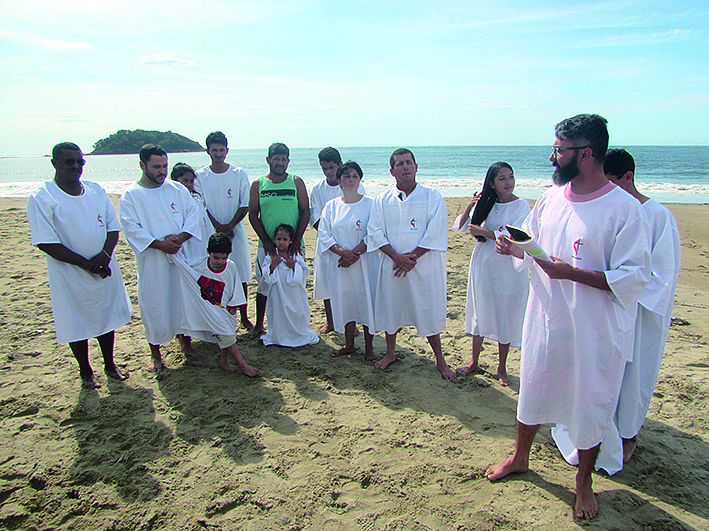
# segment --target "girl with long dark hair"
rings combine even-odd
[[[481,193],[476,193],[452,227],[459,232],[469,232],[476,240],[470,264],[466,306],[466,333],[473,335],[471,362],[457,371],[464,376],[478,370],[478,361],[484,338],[498,341],[499,363],[497,373],[501,385],[506,386],[510,384],[506,363],[510,346],[519,347],[521,343],[522,327],[526,303],[529,291],[529,276],[527,271],[518,272],[514,269],[512,257],[496,254],[495,242],[499,234],[508,234],[504,225],[520,226],[530,210],[528,202],[514,195],[515,180],[512,167],[507,162],[498,162],[491,165],[487,172]]]

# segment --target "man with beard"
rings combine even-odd
[[[568,427],[571,441],[579,451],[579,465],[576,477],[575,517],[589,519],[597,515],[599,507],[592,489],[592,474],[601,442],[612,427],[625,364],[632,354],[632,343],[637,299],[648,281],[650,270],[650,227],[640,203],[606,178],[603,167],[608,141],[607,121],[602,116],[581,114],[560,122],[556,127],[556,137],[550,159],[555,168],[553,179],[557,186],[546,191],[539,199],[523,224],[552,258],[551,262],[535,261],[505,237],[498,238],[498,253],[515,255],[517,267],[531,267],[531,286],[523,332],[516,446],[513,456],[486,471],[487,479],[498,480],[510,474],[528,472],[531,446],[540,423],[559,423]]]
[[[167,343],[180,333],[183,318],[179,273],[176,266],[169,262],[166,255],[176,254],[187,239],[199,233],[199,216],[196,204],[185,186],[176,181],[166,180],[168,169],[168,158],[164,148],[154,144],[145,144],[139,153],[142,176],[126,190],[120,200],[120,218],[126,239],[135,253],[138,271],[138,298],[140,311],[151,353],[152,365],[149,369],[158,373],[164,368],[159,345]],[[196,352],[181,341],[182,351],[195,357],[200,357]]]
[[[256,274],[258,281],[256,300],[257,321],[248,337],[255,338],[266,332],[264,323],[268,286],[263,279],[268,273],[262,274],[258,265],[263,262],[266,254],[273,256],[278,252],[273,239],[275,228],[284,223],[295,228],[295,234],[289,252],[294,255],[299,253],[303,254],[302,239],[310,218],[309,202],[306,186],[301,178],[286,172],[289,162],[289,149],[284,143],[274,143],[269,148],[266,161],[270,169],[269,173],[253,182],[250,189],[249,208],[249,220],[259,239],[256,264]]]

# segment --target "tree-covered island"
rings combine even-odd
[[[165,132],[136,129],[137,130],[120,130],[113,134],[96,142],[93,146],[93,151],[89,154],[94,155],[119,154],[137,154],[142,146],[149,143],[157,144],[164,148],[168,153],[189,152],[194,152],[203,151],[204,149],[199,143],[177,133],[169,131]]]

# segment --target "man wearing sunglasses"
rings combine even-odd
[[[498,253],[515,255],[518,268],[531,267],[531,287],[523,331],[519,401],[517,413],[517,441],[514,455],[485,473],[489,480],[497,480],[511,473],[523,473],[528,470],[530,449],[539,425],[553,423],[566,426],[572,444],[578,449],[575,516],[590,520],[598,514],[598,505],[592,487],[592,474],[602,441],[611,430],[625,364],[631,355],[637,301],[650,276],[650,226],[639,202],[606,178],[603,167],[608,141],[607,121],[602,116],[581,114],[560,122],[556,127],[556,136],[550,160],[555,168],[553,180],[556,185],[541,196],[523,224],[552,258],[551,263],[532,259],[505,237],[498,238]]]
[[[55,169],[54,179],[46,182],[28,198],[27,212],[32,234],[32,243],[46,254],[51,300],[58,344],[68,343],[79,365],[82,387],[89,389],[98,388],[88,356],[88,338],[96,337],[102,353],[106,375],[117,380],[125,380],[129,374],[115,366],[113,355],[115,330],[129,322],[132,310],[119,267],[113,255],[120,228],[115,209],[103,188],[96,183],[80,180],[86,162],[79,147],[75,143],[63,142],[53,147],[51,163]]]

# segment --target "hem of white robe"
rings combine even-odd
[[[126,319],[116,319],[117,323],[114,327],[112,324],[108,324],[102,329],[103,331],[90,335],[81,334],[81,337],[75,339],[66,334],[60,334],[55,329],[55,333],[57,340],[57,344],[67,344],[99,337],[109,332],[114,331],[126,325],[130,322],[130,312]]]

